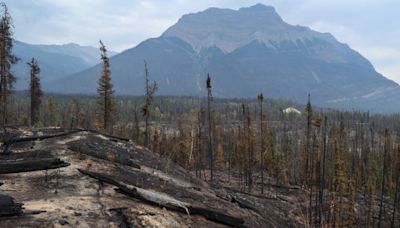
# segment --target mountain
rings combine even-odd
[[[313,103],[325,107],[350,108],[384,112],[395,112],[400,110],[400,86],[378,73],[369,61],[347,45],[339,42],[330,33],[321,33],[306,27],[290,25],[282,20],[273,7],[258,4],[253,6],[236,10],[211,8],[201,12],[185,15],[174,25],[165,31],[160,37],[149,39],[115,56],[110,59],[112,76],[116,92],[122,94],[143,94],[144,81],[143,60],[147,61],[152,79],[158,82],[160,90],[158,94],[167,95],[205,95],[205,80],[207,73],[211,74],[213,81],[213,95],[220,97],[255,97],[257,93],[262,92],[269,97],[287,99],[304,103],[309,92],[312,97]],[[101,71],[101,64],[56,81],[50,87],[54,92],[73,93],[95,93],[98,79]]]
[[[41,79],[43,84],[45,85],[55,80],[60,79],[68,75],[79,72],[85,69],[92,67],[100,62],[99,52],[98,48],[87,46],[81,46],[73,43],[62,45],[37,45],[24,43],[19,41],[14,41],[13,53],[20,59],[18,63],[12,67],[12,70],[15,74],[17,78],[16,89],[21,90],[26,89],[29,82],[29,70],[27,63],[33,56],[37,59],[41,69]],[[111,52],[112,55],[116,53]],[[45,87],[44,89],[49,89]]]

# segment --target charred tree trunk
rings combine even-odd
[[[69,166],[70,164],[63,161],[57,158],[41,158],[43,159],[39,159],[17,160],[10,160],[0,161],[0,174],[28,172],[40,170],[56,169],[59,168]]]
[[[212,113],[211,106],[212,95],[211,88],[211,79],[209,74],[207,77],[206,83],[206,87],[208,92],[207,100],[208,122],[208,150],[209,154],[210,172],[210,181],[213,182],[214,178],[213,172],[214,166],[214,155],[213,151],[212,134],[212,122],[211,111]]]
[[[326,153],[327,147],[326,143],[327,139],[326,135],[327,129],[327,116],[325,116],[324,120],[323,139],[323,149],[321,167],[320,168],[322,169],[320,181],[320,188],[319,207],[320,205],[319,212],[319,224],[322,225],[322,220],[324,208],[324,194],[325,182],[325,178],[326,158]]]
[[[90,177],[106,183],[111,184],[118,187],[117,191],[126,195],[142,200],[151,204],[162,206],[169,209],[185,213],[191,215],[199,215],[203,216],[209,220],[224,224],[229,226],[238,227],[242,226],[245,221],[241,218],[234,217],[225,213],[204,207],[190,204],[176,199],[168,195],[159,193],[152,191],[125,184],[114,179],[110,176],[105,174],[88,171],[79,169],[81,173]]]
[[[380,228],[381,226],[382,219],[383,213],[383,199],[385,192],[385,188],[386,182],[385,184],[387,169],[387,159],[389,147],[389,136],[388,129],[385,129],[385,143],[383,159],[383,169],[381,186],[380,201],[379,211],[378,226]]]

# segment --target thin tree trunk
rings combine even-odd
[[[213,182],[213,156],[212,139],[212,133],[211,112],[210,108],[211,104],[211,92],[209,89],[208,94],[207,104],[208,110],[208,139],[209,143],[208,147],[209,151],[209,155],[210,173],[210,181]]]
[[[382,217],[383,211],[383,199],[384,195],[385,183],[387,168],[386,159],[387,161],[388,146],[389,148],[388,141],[388,129],[385,129],[385,138],[386,140],[384,150],[383,165],[383,169],[381,186],[380,205],[379,210],[379,214],[378,227],[380,228],[381,226]]]
[[[261,139],[260,146],[260,150],[261,168],[261,194],[265,193],[264,192],[264,144],[263,127],[263,103],[261,97],[260,100],[260,141]]]
[[[393,228],[395,224],[396,211],[398,204],[397,206],[399,194],[400,188],[400,152],[400,144],[398,147],[398,148],[397,167],[395,168],[397,168],[395,188],[395,193],[393,203],[393,210],[391,223],[391,227]]]
[[[322,165],[321,163],[322,168],[322,172],[320,182],[320,199],[319,220],[321,226],[322,224],[322,215],[324,202],[324,198],[325,178],[326,157],[326,140],[327,122],[327,116],[325,116],[324,121],[323,141],[323,146]]]
[[[149,117],[146,113],[145,120],[145,132],[144,136],[145,136],[144,142],[144,146],[147,147],[148,147],[149,143],[149,138],[148,127],[148,123]]]

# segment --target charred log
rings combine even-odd
[[[111,139],[123,141],[128,142],[130,141],[130,139],[117,136],[104,133],[101,132],[96,130],[88,129],[81,129],[82,131],[86,131],[91,133],[98,134],[102,135]]]
[[[106,150],[101,146],[103,145],[88,143],[83,143],[80,141],[76,141],[68,143],[69,149],[89,156],[104,160],[120,163],[120,164],[130,166],[137,169],[140,169],[140,165],[139,165],[133,161],[127,153],[118,153],[118,151],[111,153],[109,152],[111,151]]]
[[[189,214],[195,215],[199,215],[203,216],[209,220],[236,227],[241,227],[244,223],[243,219],[228,215],[228,214],[204,207],[192,204],[178,200],[170,196],[156,192],[144,189],[138,188],[134,186],[125,184],[118,181],[106,174],[99,173],[78,169],[83,174],[98,180],[118,187],[117,191],[124,194],[144,201],[148,203],[164,207],[173,210]]]
[[[105,139],[89,134],[86,138],[70,142],[67,143],[69,149],[80,153],[86,155],[100,159],[133,167],[138,169],[142,166],[151,168],[155,170],[159,170],[173,176],[206,188],[208,185],[204,182],[196,178],[184,169],[167,158],[162,158],[148,150],[144,148],[138,147],[130,143],[122,146]]]
[[[41,159],[37,159],[19,160],[6,160],[0,161],[0,174],[17,173],[24,172],[28,172],[42,170],[56,169],[59,168],[69,166],[70,164],[61,160],[57,158],[45,158]]]
[[[248,200],[242,197],[235,195],[236,196],[232,196],[232,202],[237,202],[240,207],[252,210],[258,212],[258,211],[254,204],[252,203]]]
[[[34,151],[30,151],[15,153],[6,154],[0,153],[0,161],[9,160],[35,159],[48,158],[53,158],[53,156],[51,152],[46,150],[32,150]]]
[[[56,134],[46,135],[27,136],[19,137],[21,136],[16,136],[12,137],[9,139],[4,141],[3,144],[3,153],[5,154],[9,153],[9,148],[12,144],[16,143],[32,141],[41,140],[58,137],[68,136],[68,135],[80,132],[83,130],[72,130],[70,131],[64,132]]]

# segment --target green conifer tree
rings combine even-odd
[[[8,117],[9,113],[8,108],[10,96],[12,92],[13,86],[16,80],[16,78],[11,71],[11,66],[17,62],[18,58],[12,54],[13,42],[12,19],[5,4],[1,2],[0,6],[1,10],[0,21],[0,125],[5,126],[8,122]]]
[[[30,98],[30,114],[31,126],[34,126],[38,120],[39,116],[39,112],[41,103],[41,98],[43,94],[41,88],[40,80],[39,76],[40,72],[40,68],[38,64],[36,59],[32,58],[30,62],[27,63],[30,68],[30,86],[29,90]]]

